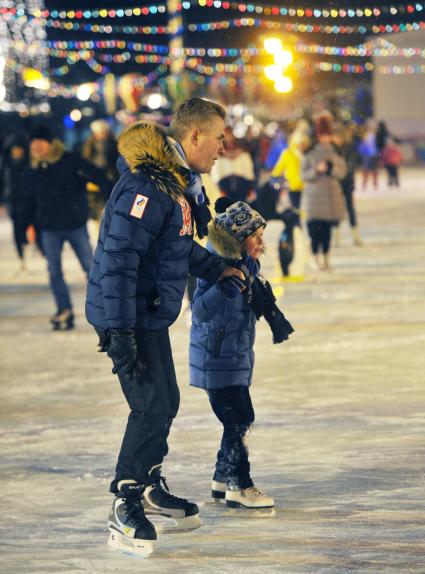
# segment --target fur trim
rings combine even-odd
[[[40,165],[44,163],[53,164],[59,161],[65,152],[65,148],[62,142],[58,139],[54,139],[51,144],[50,152],[47,157],[43,159],[35,158],[31,157],[31,168],[37,169]]]
[[[174,150],[167,139],[166,133],[156,125],[143,122],[137,122],[124,130],[118,138],[118,152],[123,156],[132,172],[142,172],[155,182],[159,190],[168,195],[175,200],[182,196],[188,184],[186,170],[181,166]]]
[[[241,257],[241,246],[235,237],[233,237],[223,229],[217,227],[212,221],[208,227],[209,231],[208,238],[217,253],[221,256],[227,259],[236,259]]]

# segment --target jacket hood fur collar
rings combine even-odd
[[[143,122],[137,122],[124,130],[118,138],[118,149],[132,173],[142,172],[155,182],[159,190],[176,200],[182,196],[188,184],[189,170],[183,166],[180,159],[165,132],[156,125]]]
[[[51,144],[50,150],[48,156],[42,159],[36,158],[31,157],[31,167],[35,169],[39,167],[43,164],[53,164],[59,161],[65,152],[65,148],[62,142],[58,139],[54,139]]]
[[[217,254],[227,259],[239,259],[242,255],[241,250],[241,246],[236,238],[232,236],[223,229],[216,227],[212,221],[208,227],[209,231],[208,235],[208,239]]]

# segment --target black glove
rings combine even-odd
[[[138,356],[136,339],[134,330],[130,329],[110,329],[108,333],[108,340],[106,344],[106,352],[113,362],[114,366],[112,372],[115,373],[122,371],[127,375],[140,376],[146,370],[146,366],[142,362]]]
[[[229,276],[219,282],[218,285],[224,294],[226,298],[233,299],[242,291],[245,285],[243,281],[239,277],[235,276]]]
[[[264,316],[268,323],[272,331],[273,337],[273,343],[276,344],[281,343],[288,339],[289,335],[294,332],[292,325],[287,321],[283,313],[279,309],[275,303],[269,305],[271,306],[266,305]]]

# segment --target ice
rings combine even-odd
[[[425,572],[425,551],[425,195],[423,188],[425,170],[403,170],[401,191],[356,192],[364,247],[352,247],[347,224],[343,224],[341,246],[333,251],[333,273],[309,272],[304,283],[279,283],[276,248],[280,225],[272,221],[265,232],[269,250],[262,269],[284,293],[279,301],[297,332],[284,345],[274,346],[266,323],[258,323],[254,384],[252,390],[256,419],[249,441],[253,474],[256,484],[277,501],[275,518],[248,518],[208,503],[211,477],[221,432],[204,393],[188,387],[188,320],[184,314],[171,331],[182,405],[170,437],[170,452],[163,469],[173,492],[200,502],[204,526],[190,533],[160,535],[155,553],[145,561],[112,552],[108,547],[107,517],[112,500],[108,490],[128,412],[107,357],[96,352],[96,337],[83,318],[84,278],[72,253],[67,249],[64,259],[77,313],[75,332],[51,332],[47,319],[54,309],[48,288],[44,260],[29,248],[27,274],[15,272],[18,267],[11,243],[11,227],[4,215],[0,220],[0,291],[1,397],[0,472],[2,488],[0,571],[8,574],[153,573],[260,573],[309,574],[361,572],[368,574]]]

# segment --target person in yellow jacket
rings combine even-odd
[[[289,199],[293,208],[299,214],[302,193],[304,186],[301,175],[301,162],[304,150],[308,147],[310,143],[307,135],[302,132],[294,131],[289,138],[289,145],[281,154],[276,164],[271,173],[271,177],[284,177],[288,184],[289,190]]]

